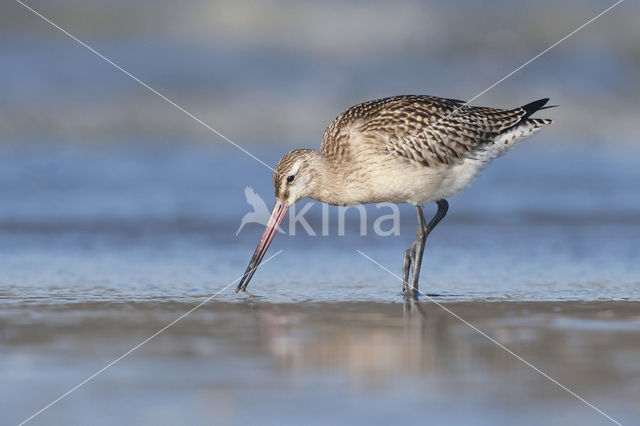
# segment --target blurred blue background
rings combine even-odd
[[[169,277],[179,277],[187,288],[213,288],[240,275],[262,229],[251,223],[236,237],[241,217],[250,210],[243,193],[248,184],[272,206],[271,171],[90,52],[16,2],[5,2],[0,15],[0,191],[0,246],[5,272],[0,282],[20,294],[27,284],[47,295],[53,285],[82,294],[103,284],[109,293],[128,285],[158,285],[161,291],[183,293]],[[325,126],[348,106],[377,97],[417,93],[469,99],[606,8],[600,1],[540,2],[432,2],[194,1],[54,1],[28,4],[272,166],[293,147],[319,147]],[[514,107],[545,96],[561,107],[542,113],[556,122],[498,161],[467,192],[453,199],[449,216],[434,237],[426,267],[433,269],[431,286],[466,296],[480,290],[515,297],[547,298],[550,285],[565,297],[627,296],[628,285],[637,284],[636,245],[640,213],[637,126],[639,112],[640,29],[636,24],[638,3],[621,4],[475,101],[477,105]],[[267,278],[289,296],[299,287],[276,282],[284,274],[297,280],[324,279],[332,289],[346,276],[362,277],[361,269],[351,267],[355,248],[370,248],[390,268],[398,270],[402,251],[414,235],[414,212],[404,205],[400,237],[359,237],[356,213],[348,215],[347,237],[336,237],[336,209],[331,209],[332,232],[329,238],[277,237],[274,246],[291,251]],[[388,285],[375,284],[369,291],[395,298]],[[307,216],[317,230],[321,219],[318,205]],[[323,297],[310,285],[299,297]],[[611,285],[613,293],[592,290],[594,283]],[[531,296],[527,283],[542,285],[541,292]],[[494,262],[481,261],[490,244]],[[309,265],[317,265],[322,274],[309,274]],[[430,268],[446,262],[448,268]]]
[[[60,32],[18,3],[7,0],[0,5],[0,345],[0,409],[6,422],[19,422],[242,274],[263,229],[250,223],[236,236],[243,215],[251,210],[243,192],[249,184],[272,207],[271,171]],[[360,250],[398,274],[403,253],[415,234],[415,210],[401,205],[401,235],[389,237],[359,235],[358,213],[349,211],[345,237],[337,235],[337,210],[330,208],[330,236],[278,235],[269,254],[285,250],[257,273],[248,289],[262,297],[252,301],[227,290],[187,319],[34,420],[34,424],[253,424],[392,423],[424,424],[425,419],[458,424],[595,424],[603,418],[434,305],[426,305],[424,318],[403,314],[400,282],[355,251]],[[640,4],[627,0],[472,103],[478,105],[512,108],[546,96],[559,107],[538,114],[555,122],[490,166],[471,188],[451,200],[450,213],[428,240],[420,286],[460,314],[623,422],[638,419],[638,308],[640,281],[640,148],[637,129],[640,112]],[[358,102],[399,94],[428,94],[468,100],[611,5],[602,1],[309,1],[29,0],[29,5],[270,165],[293,147],[319,147],[324,129],[339,113]],[[321,229],[321,207],[317,202],[306,217],[315,230]],[[381,213],[369,205],[370,219]]]
[[[398,94],[426,94],[469,99],[603,10],[610,3],[599,1],[533,2],[487,1],[428,2],[420,1],[242,1],[101,1],[47,0],[27,3],[238,143],[247,144],[317,145],[326,125],[346,107],[370,99]],[[0,74],[0,135],[3,142],[74,143],[86,146],[98,143],[203,143],[222,146],[224,142],[18,4],[5,1],[0,19]],[[636,2],[625,2],[477,100],[476,104],[513,107],[541,97],[549,97],[563,108],[554,111],[553,137],[558,142],[613,144],[624,142],[634,135],[638,109],[640,57],[640,31],[635,23],[640,9]]]

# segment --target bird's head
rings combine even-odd
[[[309,197],[315,191],[316,175],[315,170],[317,165],[320,160],[320,154],[316,151],[312,149],[298,149],[289,152],[282,157],[276,166],[273,175],[273,183],[277,202],[281,201],[288,207],[294,204],[298,201],[303,198]]]
[[[298,149],[285,154],[276,165],[273,176],[273,183],[275,191],[276,202],[261,239],[240,282],[237,287],[236,292],[240,290],[244,291],[264,256],[289,207],[301,199],[311,196],[314,192],[316,184],[318,166],[322,160],[321,154],[313,149]]]

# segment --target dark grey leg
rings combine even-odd
[[[417,242],[415,241],[405,250],[403,258],[403,293],[408,294],[409,286],[409,278],[411,266],[415,257],[415,249]]]
[[[425,244],[428,233],[426,229],[427,225],[424,218],[422,206],[417,204],[416,209],[417,211],[418,225],[416,233],[416,239],[414,243],[415,247],[412,260],[412,272],[413,272],[410,286],[407,293],[413,297],[417,297],[418,293],[418,283]]]
[[[425,221],[421,205],[416,205],[418,223],[418,227],[416,233],[416,239],[404,253],[403,264],[403,292],[416,298],[418,294],[418,285],[422,259],[424,251],[426,240],[429,234],[446,215],[448,210],[448,202],[444,199],[437,201],[438,208],[435,215],[427,225]],[[409,272],[412,268],[413,274],[411,281],[411,285],[409,285]]]

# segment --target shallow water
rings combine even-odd
[[[0,157],[0,234],[1,290],[4,304],[28,301],[94,301],[163,299],[182,301],[211,294],[241,276],[264,226],[250,223],[236,236],[243,215],[252,209],[245,201],[244,188],[250,184],[270,209],[274,200],[269,171],[234,149],[193,145],[147,146],[143,144],[126,147],[3,147]],[[638,300],[640,281],[639,247],[640,237],[640,176],[636,151],[627,147],[567,146],[561,149],[533,143],[524,145],[495,162],[467,192],[450,200],[450,213],[428,240],[422,276],[422,290],[447,296],[447,300]],[[399,236],[379,237],[372,231],[375,219],[390,212],[389,208],[367,207],[366,236],[361,236],[358,211],[346,211],[345,236],[339,236],[338,208],[329,208],[327,235],[309,236],[301,226],[295,227],[296,235],[277,235],[269,253],[284,252],[256,274],[250,289],[270,301],[331,301],[354,300],[398,301],[400,286],[396,278],[356,252],[360,250],[398,275],[403,251],[414,237],[416,222],[412,206],[400,206]],[[305,216],[315,233],[322,234],[322,207],[316,202]],[[287,148],[278,146],[268,152],[256,145],[251,149],[271,165]],[[221,294],[223,300],[235,300],[235,294]],[[426,206],[426,214],[432,214],[433,206]]]
[[[608,420],[431,302],[404,306],[398,279],[358,253],[358,249],[399,275],[402,252],[415,235],[415,217],[411,206],[401,206],[400,236],[372,236],[372,223],[382,209],[368,208],[367,236],[360,236],[356,211],[348,212],[344,236],[338,236],[338,210],[329,209],[329,235],[313,237],[297,227],[297,236],[277,235],[269,256],[283,250],[257,273],[249,289],[259,296],[252,300],[229,289],[33,420],[33,424],[355,424],[450,422],[458,424],[606,424]],[[0,268],[0,378],[0,411],[6,424],[16,424],[241,276],[263,228],[250,223],[236,236],[242,216],[251,210],[244,197],[244,186],[251,185],[270,207],[273,201],[269,170],[232,149],[196,145],[132,146],[4,146],[0,152]],[[640,267],[637,261],[640,236],[640,176],[634,148],[569,145],[561,148],[529,143],[494,163],[465,194],[451,199],[450,214],[429,238],[421,281],[422,291],[440,294],[435,300],[474,324],[620,422],[632,424],[638,418],[640,335]],[[287,148],[263,149],[254,145],[251,150],[272,165]],[[307,218],[316,233],[322,230],[322,207],[315,204]]]

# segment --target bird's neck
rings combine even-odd
[[[314,166],[314,171],[315,181],[310,198],[329,204],[337,205],[359,204],[358,195],[361,190],[357,179],[351,179],[349,169],[346,165],[331,158],[318,153],[317,162]]]

